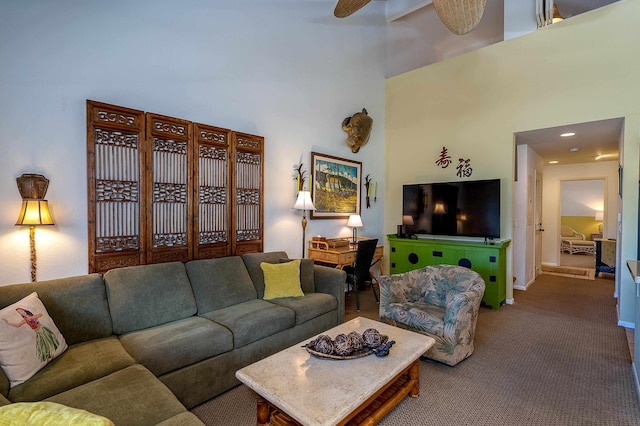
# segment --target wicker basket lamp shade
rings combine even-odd
[[[477,26],[483,15],[486,4],[486,0],[433,0],[433,4],[440,19],[451,32],[460,35],[465,34],[471,31]]]
[[[24,174],[17,178],[16,178],[18,189],[22,199],[44,199],[49,185],[49,180],[41,174]]]
[[[370,0],[338,0],[338,1],[334,10],[334,16],[339,18],[343,18],[349,16],[370,2]]]

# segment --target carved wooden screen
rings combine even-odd
[[[144,112],[96,102],[87,101],[87,139],[88,193],[89,271],[94,272],[102,272],[114,268],[142,264],[146,263],[143,242],[144,232],[141,215],[144,190],[142,171],[144,167]]]
[[[147,180],[150,186],[147,199],[147,230],[148,238],[147,263],[155,263],[173,261],[185,262],[192,259],[193,214],[192,205],[193,182],[192,175],[192,123],[184,120],[148,113],[146,115],[147,133],[146,159],[147,165]]]
[[[232,213],[235,220],[235,238],[233,250],[234,254],[239,255],[251,252],[261,252],[263,248],[263,153],[264,138],[258,136],[241,133],[233,133],[233,143],[235,155],[234,188],[235,194]]]
[[[195,233],[194,237],[196,242],[194,257],[198,259],[223,257],[231,254],[231,244],[230,237],[231,233],[230,212],[231,208],[230,199],[230,142],[231,130],[223,129],[194,123],[195,153],[197,157],[194,162],[194,175],[197,180],[194,191],[195,209],[194,217]]]
[[[236,255],[263,250],[263,176],[264,138],[188,121],[87,100],[87,115],[89,272],[102,272],[119,267],[173,261],[183,261]]]

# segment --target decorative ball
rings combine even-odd
[[[338,334],[334,340],[333,344],[334,348],[334,352],[338,355],[343,356],[349,355],[353,350],[352,344],[350,340],[347,335],[343,334]]]
[[[358,351],[363,349],[365,344],[365,343],[362,336],[357,332],[356,331],[352,331],[347,336],[351,342],[351,345],[353,349],[353,351]]]
[[[334,349],[333,343],[330,337],[326,335],[320,335],[315,341],[315,348],[314,350],[320,353],[324,354],[329,355],[333,353]]]
[[[371,348],[378,347],[382,343],[382,339],[380,334],[377,329],[372,328],[364,330],[363,337],[365,345]]]

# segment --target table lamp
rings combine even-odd
[[[356,214],[352,215],[350,215],[348,219],[347,226],[352,227],[353,229],[353,241],[354,245],[357,241],[357,227],[362,227],[363,223],[360,215]]]
[[[306,215],[307,211],[315,210],[311,197],[310,191],[300,190],[298,194],[296,201],[292,209],[302,210],[303,214],[302,223],[301,221],[303,231],[302,238],[302,258],[306,257],[305,256],[305,234],[307,222]]]
[[[25,225],[30,227],[29,229],[31,260],[31,278],[32,282],[36,282],[36,257],[35,234],[35,226],[54,224],[48,206],[48,201],[43,199],[47,190],[49,181],[43,175],[29,174],[24,174],[17,179],[18,188],[23,199],[20,213],[16,225]]]

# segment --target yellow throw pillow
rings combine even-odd
[[[260,265],[264,275],[265,290],[263,300],[287,297],[297,297],[304,296],[301,286],[300,275],[300,260],[298,259],[290,262],[274,264],[263,262]]]
[[[57,403],[40,401],[31,403],[16,403],[7,405],[0,407],[0,424],[7,426],[21,426],[25,425],[52,426],[71,426],[75,425],[90,426],[114,426],[113,422],[104,417],[96,415],[84,410],[73,408]]]

